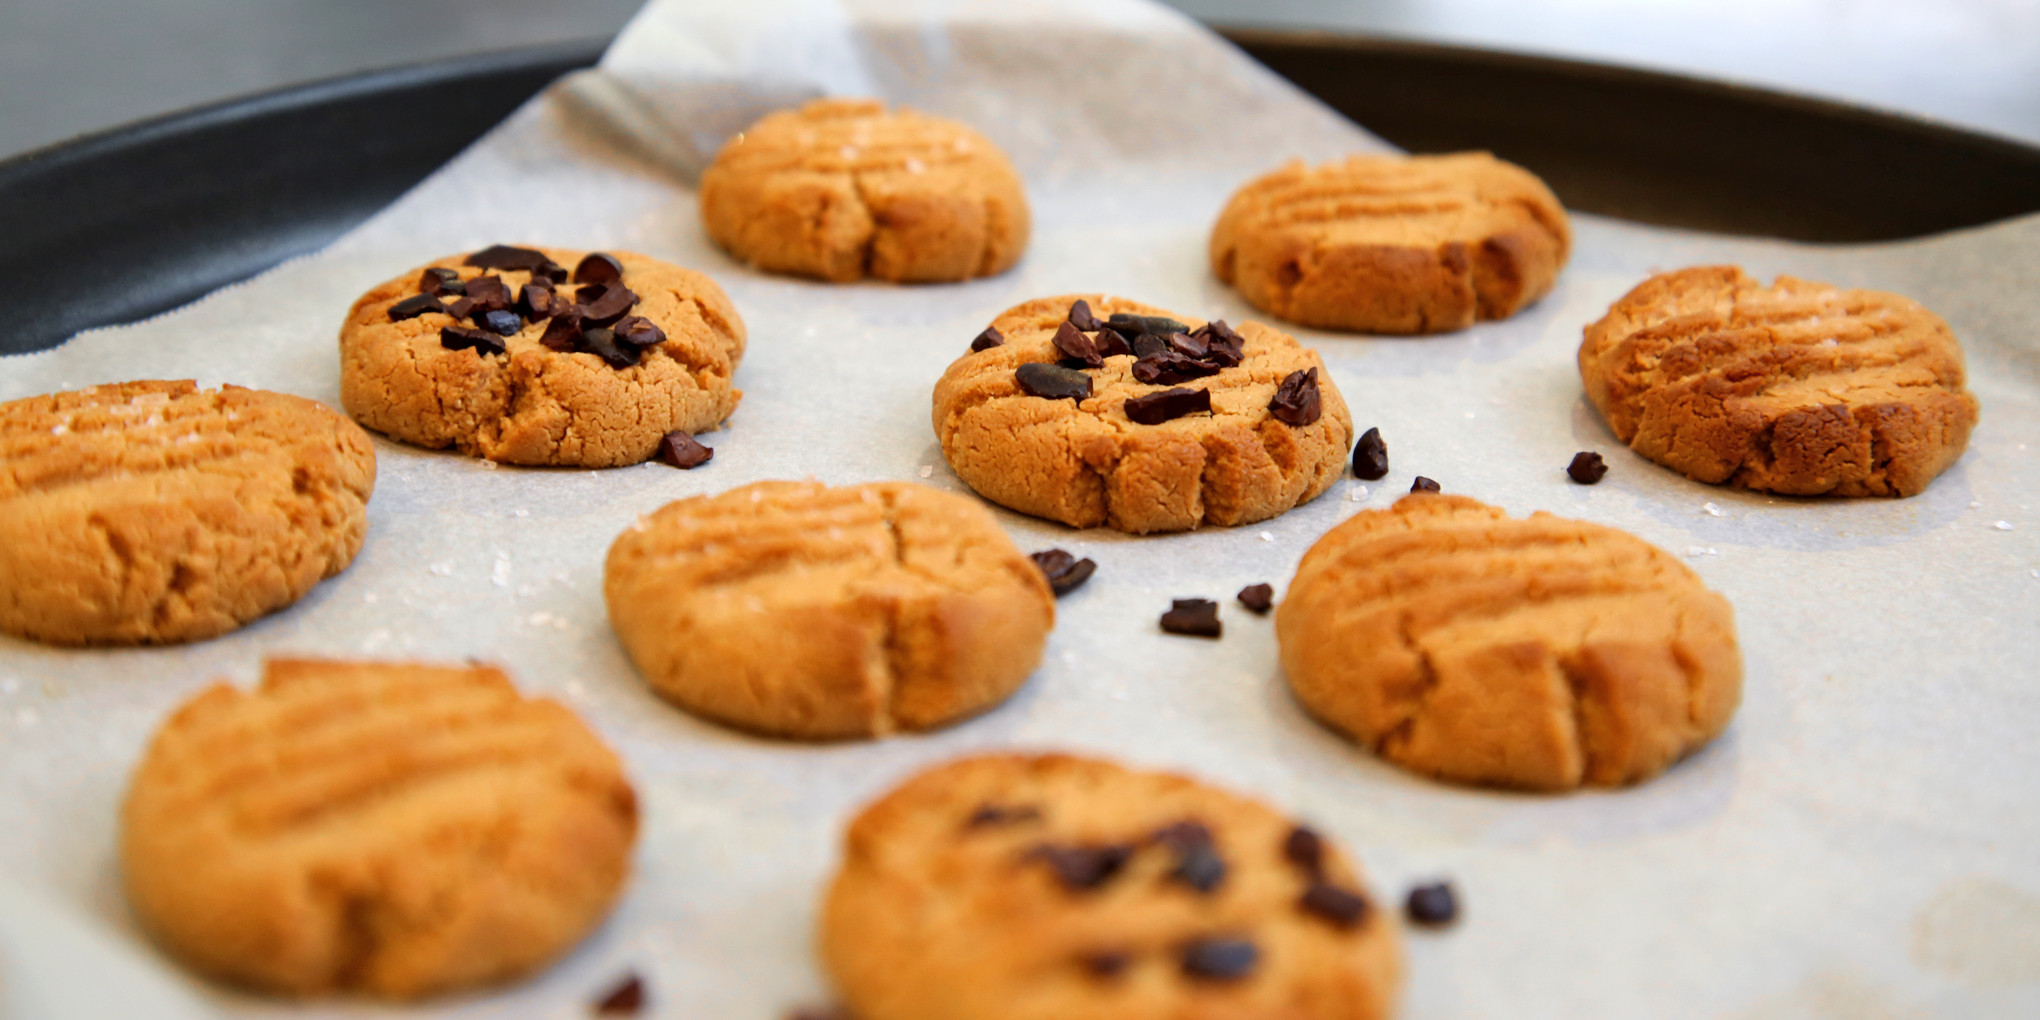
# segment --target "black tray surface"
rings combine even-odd
[[[1377,134],[1411,151],[1488,150],[1540,173],[1570,209],[1664,225],[1815,241],[1869,241],[1922,235],[2040,210],[2040,149],[1910,118],[1697,79],[1555,59],[1329,34],[1237,30],[1226,34],[1246,52]],[[144,319],[327,243],[398,197],[559,76],[599,60],[600,46],[532,48],[337,79],[199,109],[35,152],[0,165],[0,295],[12,312],[0,354],[53,347],[79,330]]]

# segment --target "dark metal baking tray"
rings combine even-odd
[[[1407,42],[1311,33],[1228,32],[1245,51],[1377,134],[1415,152],[1483,147],[1542,174],[1570,208],[1660,224],[1820,241],[1861,241],[1922,235],[2040,210],[2040,149],[1919,120],[1750,88],[1593,64]],[[128,322],[169,309],[329,241],[399,196],[554,79],[598,60],[600,47],[576,45],[528,49],[347,77],[212,106],[51,147],[0,164],[0,299],[9,310],[0,354],[45,349],[86,328]]]

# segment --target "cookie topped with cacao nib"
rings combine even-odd
[[[1276,516],[1321,494],[1341,473],[1352,435],[1351,418],[1319,355],[1283,333],[1251,320],[1233,328],[1221,320],[1208,322],[1121,298],[1090,294],[1041,298],[1002,312],[948,369],[935,387],[933,425],[949,466],[981,495],[1012,509],[1078,527],[1107,526],[1134,534],[1249,523]]]
[[[357,422],[403,441],[430,448],[454,447],[469,455],[511,464],[605,467],[640,463],[657,454],[661,440],[673,430],[695,434],[715,428],[731,414],[741,395],[730,383],[745,346],[745,325],[721,288],[700,273],[629,252],[589,252],[496,245],[414,269],[369,291],[354,304],[340,333],[343,403]]]
[[[965,759],[922,772],[865,809],[848,827],[842,863],[824,902],[820,943],[823,961],[850,1014],[864,1020],[967,1016],[973,1020],[1102,1020],[1127,1017],[1222,1017],[1239,1020],[1374,1020],[1392,1013],[1401,981],[1400,936],[1393,917],[1369,892],[1356,866],[1322,834],[1250,799],[1174,774],[1131,770],[1105,761],[1069,756],[1008,754]]]

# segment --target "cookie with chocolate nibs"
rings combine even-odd
[[[706,276],[640,255],[496,245],[439,260],[379,285],[356,301],[340,331],[341,400],[356,422],[405,442],[513,464],[603,467],[640,463],[658,455],[666,432],[709,432],[729,416],[741,395],[731,383],[745,345],[744,324],[726,295]]]
[[[1571,480],[1581,485],[1592,485],[1598,483],[1606,474],[1608,469],[1601,455],[1597,452],[1581,451],[1569,463],[1566,471]]]
[[[1307,877],[1279,850],[1296,827],[1285,816],[1250,798],[1179,775],[1130,769],[1076,755],[1000,755],[960,759],[913,776],[860,812],[847,827],[840,864],[821,909],[820,956],[840,1000],[860,1020],[1076,1018],[1225,1016],[1226,1020],[1387,1020],[1400,988],[1400,930],[1393,917],[1370,910],[1367,889],[1350,858],[1326,841],[1317,844],[1317,878]],[[983,805],[1039,805],[1042,817],[1020,826],[957,827]],[[1072,858],[1074,885],[1051,868],[1042,846]]]
[[[1202,322],[1155,307],[1104,295],[1065,295],[1026,302],[999,315],[989,326],[1003,342],[962,355],[945,373],[934,392],[934,427],[949,467],[981,496],[1012,509],[1078,527],[1108,526],[1132,534],[1189,530],[1208,524],[1231,526],[1268,519],[1319,496],[1340,475],[1353,432],[1350,417],[1317,352],[1260,323]]]

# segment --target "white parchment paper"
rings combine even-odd
[[[22,1016],[85,1016],[126,994],[124,1015],[168,1014],[179,986],[220,1015],[381,1015],[383,1006],[276,1003],[184,980],[136,932],[119,894],[115,816],[128,771],[165,713],[216,677],[249,684],[272,653],[492,660],[584,714],[625,756],[646,807],[637,874],[610,923],[557,967],[516,988],[426,1006],[441,1016],[575,1017],[627,968],[644,974],[659,1016],[767,1019],[828,996],[810,948],[815,906],[848,814],[912,770],[973,749],[1063,747],[1181,769],[1257,794],[1344,839],[1390,898],[1417,880],[1450,875],[1467,909],[1456,930],[1410,936],[1407,1017],[1868,1017],[2040,1015],[2040,342],[2040,217],[1898,245],[1824,247],[1690,234],[1579,216],[1574,258],[1552,295],[1513,320],[1434,339],[1387,339],[1296,331],[1322,352],[1361,429],[1382,428],[1394,471],[1380,483],[1343,482],[1317,501],[1263,525],[1139,539],[999,514],[1023,550],[1062,546],[1101,564],[1088,586],[1066,598],[1042,668],[1007,706],[934,735],[820,747],[754,739],[690,718],[647,693],[607,628],[599,590],[606,547],[633,518],[674,499],[768,478],[913,479],[956,490],[927,423],[932,383],[997,311],[1033,296],[1097,289],[1232,322],[1258,317],[1206,269],[1207,229],[1234,187],[1294,155],[1315,160],[1382,145],[1185,20],[1137,0],[1039,0],[985,6],[893,0],[752,0],[740,6],[653,2],[607,56],[594,94],[626,94],[657,128],[599,117],[585,101],[542,96],[386,212],[325,251],[141,325],[86,334],[54,351],[0,361],[0,400],[132,377],[189,378],[286,390],[337,404],[336,329],[354,295],[408,266],[496,241],[635,250],[706,271],[728,289],[751,329],[739,407],[703,469],[520,470],[382,442],[367,545],[353,567],[291,608],[227,637],[183,648],[72,651],[0,639],[0,883],[0,1000]],[[1282,686],[1269,621],[1239,611],[1231,593],[1260,580],[1283,588],[1308,544],[1348,513],[1388,504],[1420,473],[1519,513],[1542,509],[1624,528],[1684,556],[1736,605],[1747,670],[1743,709],[1723,739],[1636,790],[1533,797],[1451,788],[1400,773],[1307,720]],[[1573,358],[1583,326],[1650,271],[1712,261],[1910,294],[1947,318],[1964,342],[1983,415],[1966,456],[1921,496],[1901,501],[1780,499],[1694,484],[1625,452],[1582,398]],[[1036,235],[1020,267],[996,279],[949,286],[825,285],[757,274],[710,247],[699,226],[689,162],[763,108],[817,93],[874,94],[971,123],[1007,149],[1028,181]],[[1173,596],[1220,598],[1227,634],[1218,643],[1161,634],[1154,621]],[[53,982],[40,930],[54,912],[67,958],[108,957],[97,981]],[[1612,469],[1598,487],[1573,486],[1562,469],[1579,449],[1602,450]]]

